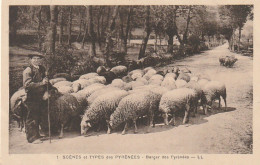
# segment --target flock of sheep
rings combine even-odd
[[[220,65],[228,67],[232,67],[234,64],[238,59],[233,55],[229,56],[221,56],[219,59]]]
[[[43,94],[43,101],[49,98],[50,102],[50,112],[52,128],[58,128],[60,131],[60,138],[63,138],[63,128],[71,122],[78,123],[75,127],[81,127],[81,135],[86,135],[90,128],[97,128],[101,126],[107,126],[107,133],[111,133],[111,130],[118,128],[121,124],[125,124],[122,134],[125,134],[130,123],[133,122],[134,126],[134,132],[138,132],[136,123],[137,119],[146,117],[148,127],[146,132],[149,132],[151,127],[155,125],[154,119],[159,118],[164,119],[164,124],[175,124],[175,118],[176,112],[180,111],[184,112],[183,124],[188,122],[190,113],[195,115],[198,106],[202,106],[205,115],[215,99],[219,99],[219,107],[221,102],[221,96],[225,102],[225,111],[226,109],[226,86],[221,82],[217,81],[213,81],[206,75],[197,75],[193,73],[185,67],[183,68],[174,67],[161,71],[157,71],[153,68],[149,67],[142,69],[138,69],[128,72],[127,67],[120,65],[109,70],[102,66],[98,68],[96,73],[89,73],[81,76],[78,80],[70,81],[63,77],[59,77],[49,80],[54,88]],[[11,99],[11,109],[14,114],[17,114],[17,110],[22,103],[18,101],[26,95],[24,89],[16,92]],[[172,118],[168,121],[169,116]]]

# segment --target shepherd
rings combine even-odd
[[[37,143],[41,142],[41,138],[46,136],[46,134],[44,134],[48,132],[48,125],[46,124],[47,114],[48,113],[45,107],[47,107],[45,102],[43,101],[42,97],[44,93],[47,89],[48,79],[46,76],[46,74],[44,66],[42,65],[42,61],[44,57],[45,56],[39,53],[33,53],[35,54],[30,54],[28,55],[30,63],[28,67],[23,71],[23,85],[27,94],[27,98],[25,102],[24,102],[27,107],[28,112],[26,120],[25,129],[27,141],[30,143]]]

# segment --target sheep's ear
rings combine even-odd
[[[87,122],[87,126],[91,127],[91,126],[90,122]]]

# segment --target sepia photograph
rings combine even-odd
[[[8,10],[9,34],[8,43],[9,93],[8,126],[8,151],[10,155],[49,154],[136,154],[135,160],[141,158],[139,154],[253,154],[253,74],[254,42],[253,38],[254,5],[246,5],[9,5]]]

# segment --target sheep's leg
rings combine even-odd
[[[134,133],[138,133],[137,125],[136,124],[136,120],[138,119],[134,119],[133,121],[134,125],[135,128]]]
[[[122,132],[122,135],[125,135],[128,128],[128,122],[126,121],[124,129]]]
[[[61,124],[61,128],[59,137],[60,139],[64,137],[63,136],[64,124]]]
[[[164,124],[167,125],[169,125],[168,118],[168,114],[166,112],[163,116],[164,120]]]
[[[109,124],[109,120],[106,120],[107,126],[108,127],[107,134],[111,134],[111,129]]]
[[[205,104],[203,105],[202,105],[204,113],[204,115],[207,115],[207,108]]]
[[[190,105],[186,104],[185,111],[184,119],[183,120],[183,124],[187,123],[189,119],[189,117]]]
[[[169,124],[174,125],[172,126],[176,125],[175,114],[173,112],[171,120],[170,119]]]
[[[223,99],[225,103],[225,112],[227,109],[226,97],[223,97]]]
[[[149,133],[150,132],[150,128],[154,125],[154,120],[153,122],[154,115],[153,114],[149,116],[148,115],[148,120],[147,124],[148,122],[148,127],[146,132]]]
[[[221,106],[221,97],[219,95],[219,110]]]

